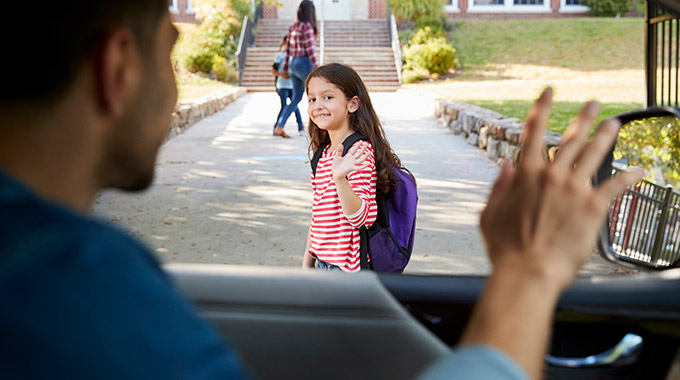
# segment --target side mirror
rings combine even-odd
[[[620,171],[635,166],[644,168],[646,177],[612,201],[606,222],[601,232],[598,244],[600,254],[606,259],[616,262],[654,269],[666,269],[680,266],[680,108],[664,107],[626,113],[614,116],[621,121],[622,126],[615,144],[599,169],[592,183],[596,186]]]

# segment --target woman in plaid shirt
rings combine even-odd
[[[318,66],[318,60],[316,54],[316,43],[317,27],[314,3],[309,0],[303,0],[300,5],[297,12],[297,21],[289,28],[288,41],[286,48],[286,56],[283,62],[283,71],[282,76],[287,79],[289,76],[292,81],[293,87],[291,102],[282,111],[276,123],[274,134],[285,138],[291,137],[283,129],[290,115],[294,112],[302,98],[305,90],[305,81],[310,72]],[[289,61],[289,57],[293,59]]]

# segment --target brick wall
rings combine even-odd
[[[386,18],[386,0],[369,0],[369,18],[371,19]]]
[[[266,19],[277,19],[278,17],[278,7],[274,5],[275,6],[264,6],[263,9],[263,18]]]
[[[474,1],[472,0],[458,0],[458,6],[461,11],[454,13],[448,13],[449,17],[454,20],[463,19],[525,19],[546,18],[585,17],[589,15],[587,12],[571,13],[561,13],[559,12],[561,4],[560,0],[550,0],[551,12],[549,13],[521,13],[509,12],[487,13],[468,13],[468,1]],[[513,0],[505,0],[509,2]]]
[[[177,13],[173,12],[171,13],[172,21],[179,22],[185,22],[198,23],[198,21],[195,17],[194,13],[187,13],[188,4],[188,0],[177,0]]]

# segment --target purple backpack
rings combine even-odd
[[[360,251],[361,269],[372,269],[379,272],[403,272],[411,256],[414,241],[417,203],[418,198],[415,180],[409,172],[400,168],[393,167],[397,180],[395,187],[390,193],[376,198],[377,206],[377,218],[370,228],[360,227]],[[369,140],[361,134],[355,133],[343,140],[343,157],[356,141]],[[320,147],[315,153],[311,161],[312,170],[315,175],[317,163],[326,147]]]

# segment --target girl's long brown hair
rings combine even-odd
[[[310,73],[306,80],[307,91],[310,79],[317,77],[323,78],[340,89],[349,100],[356,96],[359,100],[359,106],[357,110],[349,115],[349,124],[351,129],[367,137],[373,148],[377,174],[377,194],[381,195],[389,192],[394,188],[397,178],[391,166],[404,169],[398,156],[394,153],[385,136],[385,132],[373,107],[366,87],[356,71],[348,66],[337,63],[331,63],[317,68]],[[310,157],[319,148],[330,144],[330,138],[328,132],[319,128],[311,119],[309,123],[310,144],[309,149]]]

